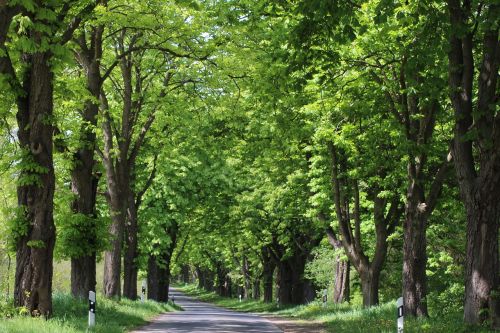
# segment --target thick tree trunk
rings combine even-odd
[[[262,275],[264,298],[264,302],[270,303],[273,302],[273,286],[274,288],[273,279],[274,273],[276,266],[275,262],[272,257],[270,251],[269,247],[263,247],[261,251],[261,257],[263,269]]]
[[[274,263],[269,262],[269,264],[265,266],[264,267],[263,274],[262,278],[263,282],[264,302],[270,303],[273,302],[273,278],[275,267]]]
[[[188,265],[183,265],[181,268],[181,281],[186,284],[188,284],[190,281],[190,270]]]
[[[218,261],[216,270],[217,278],[217,286],[216,291],[218,295],[224,297],[228,297],[230,296],[230,292],[231,282],[228,276],[228,272],[227,269],[222,265],[224,264],[219,262]]]
[[[488,193],[488,189],[491,185],[485,185],[486,189],[480,190],[478,194],[482,192],[483,196],[479,195],[473,199],[473,202],[466,202],[467,214],[467,244],[466,271],[464,317],[467,323],[477,324],[484,321],[489,317],[493,319],[493,327],[500,327],[500,306],[498,292],[499,288],[498,263],[498,222],[500,219],[500,210],[498,198],[493,191]]]
[[[370,307],[379,304],[379,279],[380,271],[376,272],[375,273],[372,269],[368,269],[370,270],[360,272],[360,277],[362,290],[363,300],[363,307]]]
[[[71,257],[71,291],[73,296],[83,298],[88,297],[88,291],[96,291],[96,238],[97,238],[95,221],[96,215],[95,209],[97,185],[98,179],[93,176],[93,167],[94,163],[93,156],[93,148],[90,150],[80,151],[78,157],[75,169],[72,172],[72,190],[76,197],[72,204],[72,210],[76,213],[84,215],[93,222],[91,225],[87,224],[75,231],[79,233],[79,240],[85,243],[90,252],[78,257]]]
[[[26,234],[17,240],[16,253],[16,268],[14,300],[16,306],[25,306],[32,315],[41,315],[50,316],[52,312],[52,298],[53,252],[55,241],[55,228],[53,218],[53,199],[55,183],[53,164],[53,129],[51,123],[46,119],[51,119],[53,110],[53,76],[50,66],[51,55],[47,53],[36,53],[25,57],[28,66],[23,83],[26,96],[18,98],[18,106],[17,119],[19,128],[18,135],[20,144],[26,151],[24,163],[35,164],[39,167],[39,172],[26,169],[21,172],[20,178],[35,177],[37,182],[18,186],[18,205],[26,211],[22,217],[25,221]]]
[[[94,46],[93,52],[88,51],[85,39],[80,41],[81,50],[77,58],[86,71],[87,88],[94,100],[86,101],[82,116],[83,123],[80,129],[81,140],[79,150],[74,155],[74,168],[71,173],[72,183],[72,191],[76,197],[72,204],[72,211],[86,216],[95,222],[90,225],[86,224],[84,228],[78,230],[79,238],[85,241],[88,249],[93,249],[89,252],[80,257],[71,257],[71,289],[73,296],[83,298],[88,297],[88,291],[96,291],[96,240],[97,236],[95,223],[96,213],[95,208],[98,179],[94,174],[94,153],[96,141],[96,136],[93,126],[97,126],[98,105],[96,101],[99,100],[101,84],[100,65],[100,59],[102,55],[102,37],[103,27],[94,27],[91,36],[91,42]]]
[[[154,300],[160,302],[168,302],[168,292],[170,276],[170,271],[169,258],[161,258],[163,262],[161,266],[158,263],[159,258],[154,256],[150,256],[148,261],[147,292],[148,299]]]
[[[278,269],[277,275],[278,295],[280,304],[293,304],[293,298],[292,294],[293,284],[293,274],[292,270],[287,261],[283,261],[285,262],[281,262],[277,265]]]
[[[425,214],[425,209],[418,207],[421,203],[425,202],[423,191],[417,183],[413,182],[409,187],[407,198],[404,226],[403,265],[403,295],[405,315],[416,316],[428,316],[426,297],[427,293],[427,287],[426,266],[427,262],[426,243],[426,230],[427,218]]]
[[[337,304],[350,301],[350,262],[347,260],[342,260],[338,255],[335,260],[334,267],[335,272],[334,283],[334,287],[333,302]]]
[[[260,291],[260,287],[261,283],[260,279],[256,279],[253,281],[253,285],[252,298],[255,300],[259,300],[261,295]]]
[[[489,319],[494,328],[500,329],[498,233],[500,214],[500,150],[500,116],[493,107],[498,103],[498,85],[500,60],[499,31],[497,23],[500,3],[494,2],[484,7],[479,23],[485,26],[475,34],[468,20],[476,14],[470,3],[457,0],[447,0],[451,27],[449,43],[449,75],[450,97],[455,113],[455,133],[452,153],[462,198],[467,212],[467,249],[466,253],[464,319],[468,324],[477,324]],[[474,82],[474,75],[478,71],[477,86]],[[474,129],[475,136],[471,136],[471,129]],[[482,65],[475,68],[476,62]]]
[[[305,265],[305,258],[299,254],[295,254],[294,256],[282,261],[278,265],[278,278],[279,300],[281,304],[302,304],[305,302],[304,283],[304,279],[303,277]]]
[[[170,276],[171,276],[170,269],[172,254],[177,243],[178,226],[176,222],[167,229],[167,232],[170,237],[171,241],[168,247],[160,257],[158,257],[151,255],[148,260],[148,275],[147,279],[148,291],[148,298],[161,302],[167,302],[169,294]]]
[[[334,303],[349,302],[350,298],[350,264],[349,260],[342,260],[340,254],[336,256],[334,263],[334,268],[335,272],[334,279]],[[342,242],[334,237],[331,231],[327,230],[328,241],[335,251],[343,250]]]
[[[124,203],[125,199],[120,197],[124,195],[116,193],[115,198],[111,197],[108,202],[110,207],[112,221],[109,230],[110,236],[112,237],[111,242],[111,248],[104,253],[104,279],[103,283],[104,291],[104,295],[109,298],[114,297],[121,298],[121,259],[123,236],[124,222]],[[108,179],[108,185],[110,182]]]
[[[138,256],[138,245],[137,234],[138,230],[137,221],[137,208],[135,202],[135,197],[132,192],[130,192],[125,231],[125,245],[126,247],[124,255],[124,282],[123,293],[124,297],[131,299],[137,299],[137,282],[138,268],[136,260]]]

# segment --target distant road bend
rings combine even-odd
[[[230,333],[280,333],[284,332],[265,319],[253,314],[241,313],[225,309],[198,301],[181,293],[175,289],[171,289],[169,294],[175,297],[175,303],[183,308],[184,311],[165,313],[156,318],[152,323],[132,332],[135,333],[196,333],[207,332]]]

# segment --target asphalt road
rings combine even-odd
[[[156,318],[152,323],[132,332],[135,333],[193,333],[208,332],[229,333],[282,333],[282,331],[267,320],[256,315],[231,311],[206,303],[201,302],[184,295],[174,289],[170,289],[170,295],[174,297],[176,304],[182,307],[184,311],[165,313]]]

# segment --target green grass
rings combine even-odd
[[[10,319],[0,318],[0,333],[79,333],[83,332],[118,333],[124,332],[142,325],[160,313],[175,310],[172,306],[151,301],[147,301],[143,303],[124,299],[120,301],[109,300],[99,296],[97,300],[96,317],[96,327],[91,330],[87,330],[88,310],[88,305],[87,301],[77,300],[66,294],[59,293],[54,295],[53,301],[54,307],[54,316],[48,320],[17,315]]]
[[[306,305],[282,307],[278,308],[276,303],[266,303],[254,300],[244,300],[240,303],[238,299],[220,297],[213,293],[198,289],[194,285],[177,286],[182,291],[203,301],[213,303],[220,306],[244,312],[252,312],[269,314],[301,320],[322,322],[330,333],[392,333],[396,331],[396,307],[395,302],[386,303],[367,309],[347,304],[338,305],[330,303],[324,308],[318,300]],[[419,320],[405,320],[405,333],[427,332],[432,333],[477,333],[494,332],[485,327],[469,327],[463,324],[461,311],[439,317],[435,317]]]

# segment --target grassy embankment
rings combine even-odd
[[[198,289],[194,285],[178,286],[182,291],[203,301],[209,302],[224,307],[244,312],[255,312],[287,317],[300,320],[323,322],[327,328],[328,332],[337,333],[392,333],[396,331],[396,307],[395,302],[387,303],[368,309],[350,305],[337,305],[330,303],[325,307],[318,301],[306,305],[278,308],[275,303],[265,303],[253,300],[244,300],[240,303],[238,299],[220,297],[213,293]],[[439,318],[433,317],[422,320],[405,320],[405,333],[421,332],[438,333],[466,333],[493,332],[485,327],[474,328],[465,326],[462,319],[462,313],[457,312],[443,316]]]
[[[19,315],[19,309],[14,309],[8,305],[0,305],[0,313],[3,317],[0,320],[0,333],[70,333],[91,332],[114,333],[122,333],[142,325],[155,316],[160,313],[174,310],[170,305],[149,301],[143,303],[124,299],[120,301],[109,300],[99,296],[97,301],[96,318],[96,325],[94,329],[90,330],[87,329],[88,312],[88,303],[84,300],[77,300],[66,294],[54,294],[54,316],[48,320],[41,318],[32,318],[28,316]],[[4,317],[14,313],[14,316],[8,319]]]
[[[39,318],[33,318],[19,314],[20,310],[14,308],[10,305],[14,278],[14,263],[9,271],[0,260],[0,333],[77,333],[85,332],[108,333],[122,333],[142,325],[160,313],[173,310],[172,306],[149,301],[143,303],[124,299],[117,301],[105,299],[102,295],[97,294],[96,327],[92,330],[87,330],[88,318],[88,304],[86,300],[76,300],[70,296],[70,264],[66,261],[54,262],[54,269],[53,284],[54,296],[53,300],[54,310],[53,316],[49,321]],[[102,290],[103,265],[101,261],[97,266],[97,291]],[[7,294],[10,301],[6,302]]]

